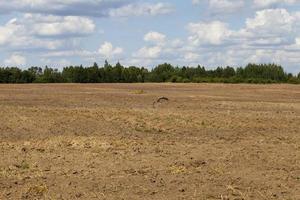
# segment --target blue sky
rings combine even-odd
[[[1,0],[0,5],[0,66],[11,66],[16,65],[24,68],[30,66],[42,66],[46,65],[59,68],[68,65],[90,65],[96,61],[101,65],[105,59],[112,63],[119,61],[126,66],[134,65],[143,66],[150,68],[160,63],[167,62],[177,65],[202,65],[212,68],[219,66],[242,66],[250,62],[261,63],[273,62],[283,65],[288,72],[300,72],[300,0],[171,0],[63,0]]]

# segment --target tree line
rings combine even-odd
[[[31,67],[25,70],[15,67],[0,68],[0,83],[132,83],[155,82],[167,82],[186,83],[190,82],[197,83],[287,83],[300,84],[300,73],[297,75],[285,72],[282,66],[274,64],[249,64],[244,67],[232,68],[234,67],[219,67],[215,69],[207,69],[202,66],[192,67],[182,66],[184,67],[173,66],[167,63],[161,64],[150,70],[146,68],[133,66],[127,67],[122,66],[119,62],[114,66],[105,61],[104,66],[100,67],[95,62],[92,67],[74,66],[65,67],[61,72],[57,69],[48,67]]]

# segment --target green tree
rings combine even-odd
[[[165,82],[171,78],[174,74],[175,70],[173,66],[171,64],[165,63],[160,65],[159,65],[152,70],[152,73],[151,80],[155,82]]]

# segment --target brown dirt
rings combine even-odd
[[[242,200],[258,199],[267,200],[300,200],[300,87],[292,85],[234,85],[212,84],[101,84],[91,85],[59,84],[57,85],[0,85],[0,199],[97,199],[118,200],[153,199]],[[158,104],[153,109],[153,102],[163,96],[170,99]]]

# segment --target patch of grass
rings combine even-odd
[[[147,93],[143,90],[135,90],[134,89],[133,94],[144,94]]]
[[[26,194],[30,196],[41,197],[45,196],[45,194],[46,194],[48,190],[47,186],[43,185],[33,185],[35,186],[31,186],[26,193]]]
[[[20,169],[25,170],[29,169],[30,167],[29,163],[28,163],[24,160],[19,164],[15,165],[16,167]]]
[[[7,173],[5,169],[4,168],[0,168],[0,177],[7,177]]]
[[[228,184],[227,189],[231,194],[231,196],[238,197],[240,197],[236,199],[248,199],[248,198],[239,188],[229,185]]]
[[[169,170],[170,170],[171,174],[183,174],[187,172],[187,168],[184,166],[171,166]]]

